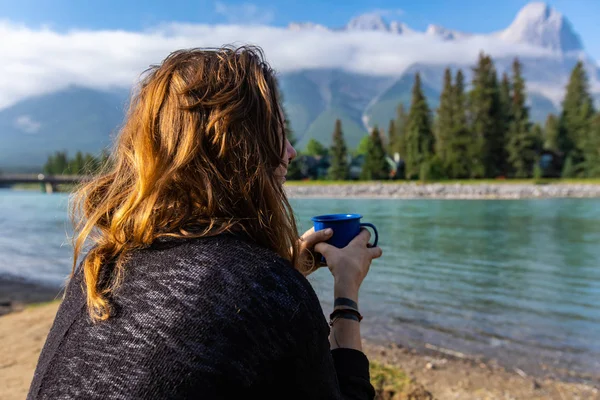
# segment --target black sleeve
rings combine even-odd
[[[375,390],[370,382],[369,369],[369,360],[363,352],[358,350],[345,348],[331,349],[329,341],[330,329],[318,300],[312,293],[307,295],[294,318],[293,330],[298,351],[295,363],[300,367],[296,375],[304,377],[302,387],[307,388],[304,398],[340,400],[372,400],[375,396]]]
[[[369,367],[369,360],[363,352],[358,350],[345,348],[338,348],[331,351],[340,388],[343,398],[348,399],[374,399],[375,395],[374,389],[370,382]]]

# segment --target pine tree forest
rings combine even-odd
[[[463,71],[446,69],[443,76],[442,89],[437,109],[431,110],[424,94],[419,73],[415,74],[410,106],[407,110],[402,104],[398,105],[396,118],[392,119],[386,132],[376,127],[363,140],[359,149],[352,151],[344,143],[342,122],[337,119],[333,132],[332,146],[325,154],[329,163],[327,178],[337,180],[351,179],[353,164],[351,153],[361,158],[361,169],[357,179],[368,180],[401,179],[441,180],[448,179],[520,179],[548,177],[581,178],[600,177],[600,111],[595,109],[583,63],[579,61],[573,69],[566,90],[559,115],[550,114],[542,125],[531,120],[527,96],[527,84],[523,76],[523,65],[515,58],[510,71],[498,75],[491,56],[480,53],[477,63],[472,69],[472,80],[466,83]],[[316,143],[311,143],[311,153],[315,152]]]

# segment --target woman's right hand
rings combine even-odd
[[[363,228],[359,234],[345,247],[341,249],[323,242],[315,245],[314,249],[325,257],[327,261],[327,265],[334,278],[336,292],[345,297],[349,296],[353,297],[357,296],[359,288],[368,272],[373,259],[381,257],[382,251],[380,247],[369,247],[369,242],[371,235],[369,231]]]

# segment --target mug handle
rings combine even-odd
[[[363,227],[368,227],[372,228],[375,234],[375,240],[371,247],[376,247],[378,242],[378,232],[376,228],[373,224],[369,223],[360,223],[360,226]]]

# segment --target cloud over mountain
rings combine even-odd
[[[216,47],[227,44],[250,44],[262,46],[271,65],[281,72],[320,68],[333,68],[366,74],[398,76],[413,63],[428,64],[473,63],[481,49],[496,57],[519,55],[546,57],[560,56],[557,51],[527,43],[515,43],[495,35],[477,35],[465,36],[460,40],[452,40],[423,32],[409,35],[396,34],[379,30],[288,29],[261,25],[235,25],[167,24],[142,32],[115,30],[93,31],[75,30],[64,33],[47,28],[37,29],[0,20],[0,54],[4,55],[0,67],[0,109],[31,95],[48,93],[74,85],[96,88],[130,87],[150,64],[158,63],[172,51],[182,48],[197,47]],[[393,22],[390,26],[404,26]]]

